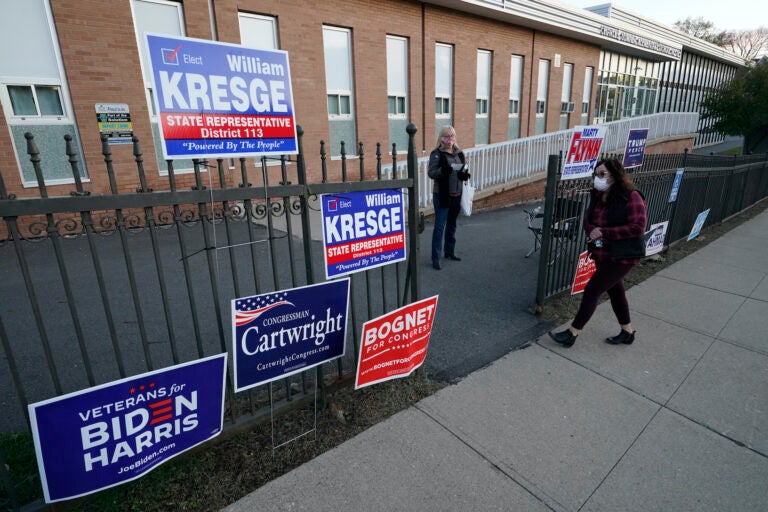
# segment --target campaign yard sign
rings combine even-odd
[[[677,198],[682,181],[684,170],[684,168],[679,168],[676,172],[674,180],[668,201],[669,202],[675,202]]]
[[[669,221],[664,221],[664,222],[652,224],[646,236],[647,239],[646,244],[646,249],[645,254],[648,256],[658,253],[662,251],[669,223]]]
[[[646,128],[642,129],[633,129],[629,130],[628,136],[623,157],[623,166],[627,169],[642,165],[644,158],[644,153],[646,146],[649,129]]]
[[[321,195],[321,199],[325,265],[327,279],[406,260],[403,189],[392,189],[343,193],[342,195],[328,194]]]
[[[127,378],[29,405],[30,420],[45,501],[50,503],[82,496],[139,478],[168,460],[218,435],[222,430],[224,403],[224,387],[227,357],[226,353]]]
[[[593,172],[600,154],[600,149],[607,132],[607,128],[603,126],[576,126],[572,135],[566,154],[561,176],[561,180],[576,179],[591,176]]]
[[[288,56],[286,51],[253,49],[238,45],[183,37],[146,34],[146,45],[151,67],[155,105],[159,121],[164,158],[225,158],[298,153],[295,120]]]
[[[689,234],[687,241],[691,240],[699,235],[701,230],[702,229],[707,217],[710,212],[710,209],[708,209],[700,213],[699,213]]]
[[[424,363],[436,311],[438,296],[436,295],[410,304],[363,324],[362,345],[358,359],[355,389],[397,378],[406,377]]]
[[[350,280],[347,278],[328,282],[232,300],[232,321],[235,385],[236,393],[310,368],[344,355],[348,312]]]
[[[590,279],[596,270],[596,266],[594,260],[591,259],[588,251],[584,251],[579,256],[571,293],[573,295],[583,292]]]

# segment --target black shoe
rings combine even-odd
[[[566,347],[570,347],[574,344],[576,339],[579,335],[575,335],[568,329],[564,329],[566,330],[556,333],[549,331],[548,333],[551,338],[556,342]]]
[[[441,270],[441,267],[439,262],[437,261],[433,261],[432,264],[433,268],[437,270]]]
[[[606,342],[613,345],[624,344],[628,345],[633,343],[635,336],[636,331],[629,332],[622,329],[618,335],[611,337],[606,338]]]
[[[444,257],[447,259],[455,261],[461,261],[461,258],[458,257],[453,254],[448,254]]]

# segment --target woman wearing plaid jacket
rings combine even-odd
[[[643,196],[636,188],[620,161],[616,159],[605,159],[597,163],[594,174],[594,187],[591,193],[591,200],[584,217],[583,227],[588,237],[591,257],[595,262],[596,270],[585,289],[579,309],[569,328],[557,333],[549,332],[550,338],[566,347],[572,346],[581,331],[594,313],[601,295],[606,291],[621,329],[618,335],[606,338],[606,342],[612,344],[631,344],[634,340],[636,331],[632,328],[629,308],[624,287],[624,278],[645,253],[644,235],[646,226],[646,205]]]

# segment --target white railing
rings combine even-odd
[[[476,193],[485,189],[531,176],[546,171],[549,155],[565,152],[573,130],[564,130],[526,138],[485,145],[464,150],[472,177],[472,183],[476,189]],[[609,128],[600,152],[607,153],[623,149],[630,129],[649,128],[648,141],[670,136],[696,133],[699,113],[671,113],[667,112],[625,119],[602,124]],[[427,174],[428,156],[418,158],[419,202],[421,209],[432,205],[432,183]],[[407,159],[397,163],[397,177],[407,176]],[[391,176],[392,164],[382,166],[382,175]]]

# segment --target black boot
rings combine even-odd
[[[628,345],[633,343],[635,336],[636,331],[629,332],[623,329],[618,335],[611,337],[606,338],[606,342],[613,345],[624,344]]]
[[[556,333],[548,332],[549,336],[556,342],[566,347],[570,347],[574,344],[576,339],[578,335],[574,335],[569,329],[564,329],[566,330]]]

